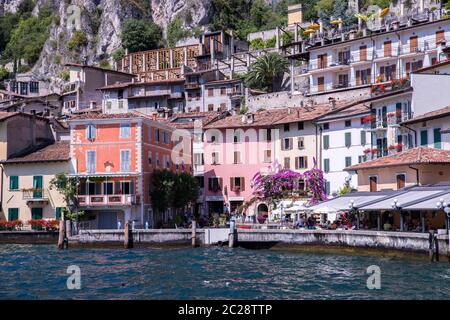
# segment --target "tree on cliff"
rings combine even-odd
[[[249,70],[245,76],[244,83],[245,81],[246,86],[250,88],[263,90],[269,92],[273,92],[279,85],[283,77],[284,73],[288,71],[288,61],[278,53],[270,53],[258,58],[255,62],[251,64]]]
[[[123,47],[131,52],[135,52],[148,50],[155,49],[160,45],[160,41],[162,37],[162,33],[160,27],[153,22],[141,20],[132,19],[125,22],[121,35]]]

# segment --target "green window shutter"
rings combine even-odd
[[[325,193],[328,195],[330,195],[331,192],[330,189],[331,188],[330,183],[331,182],[327,181],[325,183]]]
[[[428,131],[426,130],[422,130],[420,134],[421,138],[421,146],[425,146],[428,145]]]
[[[345,145],[348,149],[351,145],[351,134],[352,133],[348,132],[346,133],[345,134]]]
[[[38,220],[43,218],[43,209],[41,208],[32,208],[31,212],[32,216],[33,221],[34,220]]]
[[[324,135],[323,138],[323,148],[325,149],[329,149],[329,135]]]
[[[19,219],[19,209],[17,208],[9,208],[8,211],[8,221],[15,221]]]
[[[324,172],[326,173],[330,172],[330,160],[328,159],[324,159]]]
[[[361,144],[362,146],[366,145],[366,131],[362,130],[364,131],[361,131]]]
[[[62,215],[62,209],[61,207],[57,207],[55,211],[55,214],[56,220],[60,220]]]
[[[437,128],[433,130],[434,140],[434,148],[441,149],[441,129],[439,128]]]
[[[19,181],[18,176],[11,176],[10,179],[10,185],[9,189],[12,190],[18,190],[19,188]]]
[[[346,167],[350,167],[352,163],[352,158],[350,157],[345,157],[345,165]]]

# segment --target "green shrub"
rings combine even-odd
[[[68,51],[81,51],[78,49],[80,49],[88,44],[88,39],[86,35],[83,31],[75,31],[72,36],[66,44],[65,47]]]
[[[188,37],[192,34],[189,31],[184,29],[182,20],[180,18],[176,17],[176,18],[172,20],[168,26],[167,33],[167,37],[168,45],[171,47],[175,47],[176,43],[180,40]]]
[[[249,44],[250,48],[251,49],[256,50],[260,50],[265,48],[265,43],[263,39],[261,38],[257,38],[252,40],[251,40]]]
[[[130,53],[135,52],[148,50],[155,49],[159,46],[162,35],[160,27],[153,22],[148,22],[148,21],[132,19],[125,22],[121,35],[123,47],[128,49]]]
[[[123,58],[125,54],[125,50],[123,48],[120,48],[116,49],[112,54],[112,58],[113,56],[114,61],[117,61]]]
[[[70,72],[67,70],[63,70],[59,75],[60,78],[64,81],[69,81],[70,79]]]
[[[106,69],[111,69],[111,66],[108,60],[106,59],[104,59],[100,61],[99,64],[100,67]]]

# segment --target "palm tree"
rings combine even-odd
[[[278,53],[269,53],[259,58],[253,63],[252,63],[245,77],[245,83],[247,87],[255,89],[261,89],[268,92],[273,92],[276,85],[281,82],[283,75],[288,71],[289,65],[288,61]]]

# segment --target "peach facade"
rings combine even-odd
[[[100,119],[71,120],[71,154],[73,170],[72,175],[84,179],[81,185],[79,193],[80,206],[86,210],[96,212],[95,220],[91,221],[89,227],[100,228],[115,228],[119,219],[123,225],[124,221],[132,220],[140,226],[148,222],[151,227],[154,222],[150,196],[151,173],[156,169],[180,170],[183,168],[173,163],[171,155],[173,146],[172,140],[172,129],[161,123],[142,117],[136,117],[120,116],[116,118],[107,116]]]
[[[417,175],[416,170],[410,168],[412,167],[418,169],[419,185],[434,184],[441,182],[446,182],[450,181],[450,171],[448,165],[416,165],[410,166],[404,165],[402,166],[388,167],[358,170],[358,191],[364,192],[366,191],[370,191],[370,177],[376,177],[377,190],[371,190],[374,191],[378,191],[390,189],[393,190],[397,190],[399,186],[397,177],[400,175],[405,175],[405,187],[413,186],[417,184]]]

